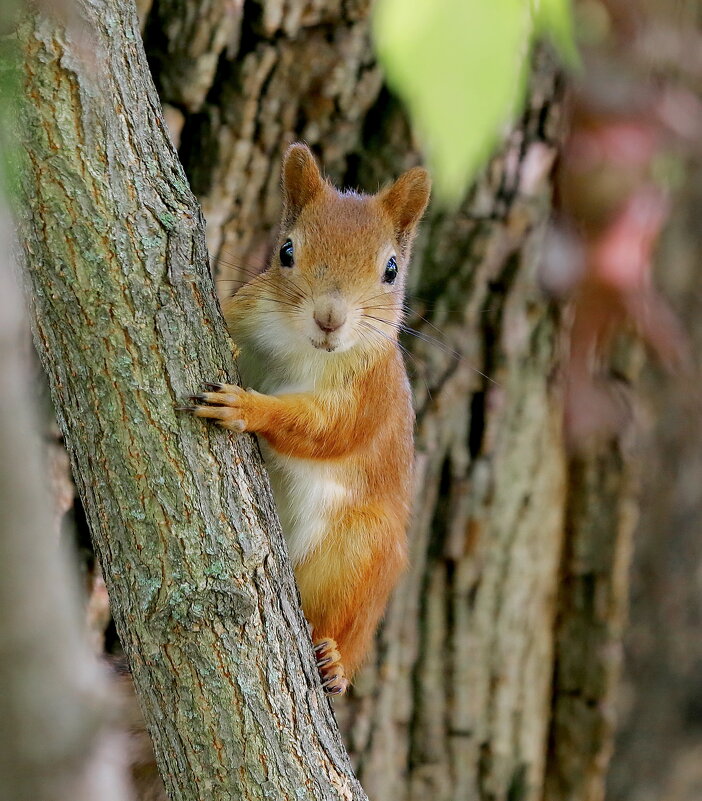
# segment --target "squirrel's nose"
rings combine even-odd
[[[343,299],[335,293],[330,293],[317,298],[314,306],[313,315],[316,325],[326,334],[336,331],[343,326],[347,318],[347,306]]]
[[[330,310],[326,315],[319,315],[316,311],[314,317],[317,326],[324,332],[327,333],[331,333],[341,328],[345,321],[345,315],[343,316],[336,314]]]

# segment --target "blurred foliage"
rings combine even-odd
[[[15,145],[13,126],[17,116],[17,105],[20,91],[19,46],[16,30],[20,3],[13,0],[0,0],[0,176],[3,185],[0,189],[4,189],[13,197],[18,175],[16,143]]]
[[[549,36],[565,59],[575,63],[570,0],[417,0],[378,0],[374,20],[374,33],[377,52],[391,87],[404,101],[425,148],[433,171],[437,195],[445,204],[459,201],[477,169],[487,160],[507,125],[521,109],[532,47],[538,37]]]

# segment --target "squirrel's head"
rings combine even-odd
[[[282,178],[284,207],[280,237],[270,268],[268,285],[275,295],[279,313],[287,318],[293,336],[302,344],[330,352],[343,352],[355,347],[383,348],[396,341],[403,314],[404,289],[412,241],[430,195],[430,180],[426,170],[416,167],[405,173],[390,186],[371,196],[339,191],[324,179],[309,147],[294,143],[285,153]]]

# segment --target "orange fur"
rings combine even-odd
[[[235,430],[256,432],[262,442],[306,614],[325,665],[320,669],[332,691],[340,693],[363,660],[390,593],[406,563],[406,535],[411,487],[413,415],[409,387],[397,340],[411,241],[430,194],[427,172],[415,167],[375,197],[340,192],[324,181],[308,148],[294,144],[286,155],[283,170],[284,212],[279,247],[289,239],[295,254],[292,267],[276,261],[223,305],[233,339],[241,346],[241,375],[259,391],[224,385],[201,395],[195,413]],[[398,277],[390,284],[386,271],[391,256],[397,261]]]

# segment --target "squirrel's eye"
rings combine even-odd
[[[280,249],[280,260],[283,267],[292,267],[294,260],[294,250],[292,241],[288,238]]]
[[[391,284],[395,281],[398,271],[396,257],[392,256],[388,261],[383,275],[383,282]]]

